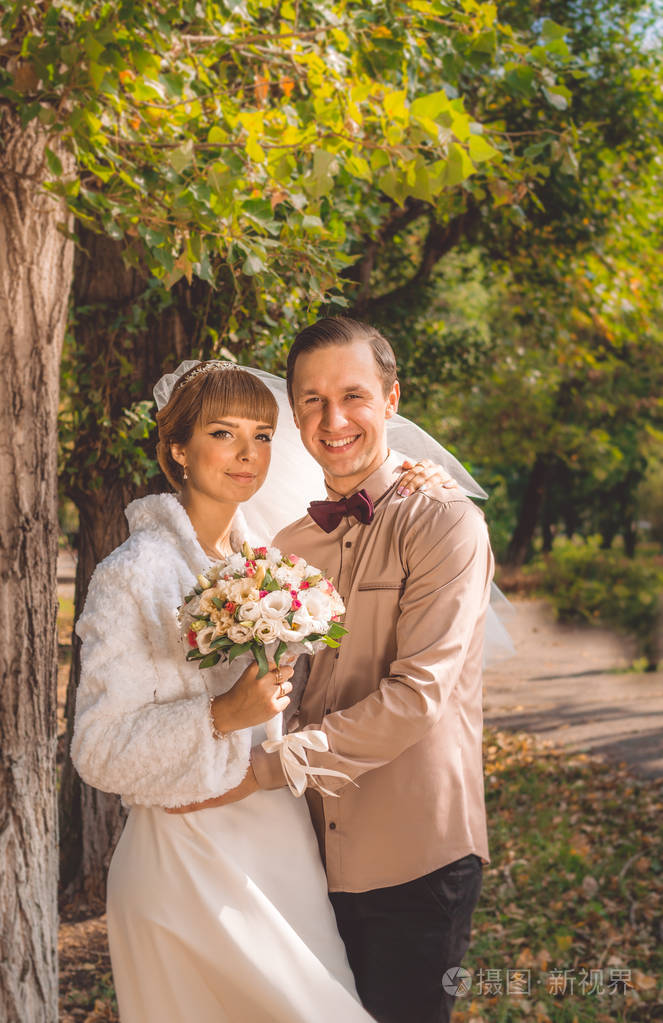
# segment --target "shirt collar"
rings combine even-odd
[[[375,505],[388,490],[395,485],[401,473],[399,468],[405,457],[391,450],[382,465],[356,486],[352,493],[364,489]],[[348,495],[342,495],[335,491],[328,485],[326,485],[327,493],[330,500],[337,501]]]

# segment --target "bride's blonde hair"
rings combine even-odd
[[[278,405],[271,392],[257,376],[235,367],[231,369],[212,364],[201,363],[179,379],[167,403],[156,415],[158,438],[156,453],[159,464],[169,482],[178,491],[183,486],[183,468],[172,456],[171,447],[173,443],[184,445],[189,441],[197,423],[202,425],[231,415],[256,421],[275,429],[278,416]]]

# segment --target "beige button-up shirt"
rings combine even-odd
[[[375,502],[375,518],[367,526],[348,516],[328,535],[308,515],[280,532],[274,542],[281,550],[296,553],[331,576],[346,604],[345,626],[349,631],[338,650],[329,649],[315,655],[300,705],[298,726],[321,727],[328,737],[329,753],[309,753],[309,763],[345,772],[356,784],[322,776],[323,785],[338,794],[324,797],[310,787],[306,795],[327,871],[330,890],[358,892],[407,882],[471,853],[488,859],[482,764],[482,657],[484,622],[494,564],[483,514],[459,491],[436,488],[403,499],[395,492],[402,458],[392,452],[384,464],[361,484]],[[251,756],[259,786],[272,789],[286,784],[277,754],[267,754],[257,746]]]

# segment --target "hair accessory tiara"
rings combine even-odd
[[[154,398],[159,411],[167,404],[176,388],[197,376],[213,369],[226,370],[239,370],[243,368],[234,362],[219,360],[211,360],[204,362],[197,360],[184,360],[174,372],[162,376],[153,389]],[[186,381],[180,380],[188,373],[189,375]]]

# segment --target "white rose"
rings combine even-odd
[[[290,643],[296,643],[301,642],[305,637],[306,633],[297,628],[288,626],[288,622],[284,619],[275,623],[278,629],[277,638],[280,640]]]
[[[227,634],[233,643],[240,644],[246,643],[253,639],[253,628],[251,624],[247,622],[240,622],[230,627]]]
[[[262,617],[267,620],[281,620],[288,614],[292,607],[292,598],[289,592],[281,591],[271,591],[259,600]]]
[[[282,559],[282,553],[278,548],[274,547],[267,547],[266,554],[266,560],[269,562],[270,566],[275,566],[279,564]]]
[[[300,635],[307,636],[313,633],[325,634],[329,627],[329,621],[321,618],[313,617],[303,605],[301,608],[296,611],[293,617],[293,625],[297,625],[301,631]]]
[[[302,605],[314,619],[330,619],[332,612],[332,608],[331,601],[328,596],[316,588],[302,589],[297,596]]]
[[[235,580],[226,584],[229,599],[235,603],[247,603],[255,600],[259,597],[259,592],[252,578],[247,577]]]
[[[268,620],[262,618],[257,621],[253,627],[253,636],[265,645],[277,639],[278,633],[278,621]]]
[[[244,571],[246,559],[241,552],[238,552],[233,554],[226,559],[226,571],[229,573],[240,572]]]
[[[284,565],[271,571],[275,580],[282,586],[286,586],[298,587],[302,577],[295,568]]]
[[[215,629],[213,626],[208,626],[197,633],[197,640],[198,648],[203,654],[207,654],[211,652],[211,643],[214,637]]]
[[[240,622],[256,622],[261,616],[261,607],[259,601],[249,601],[241,605],[239,615]]]

